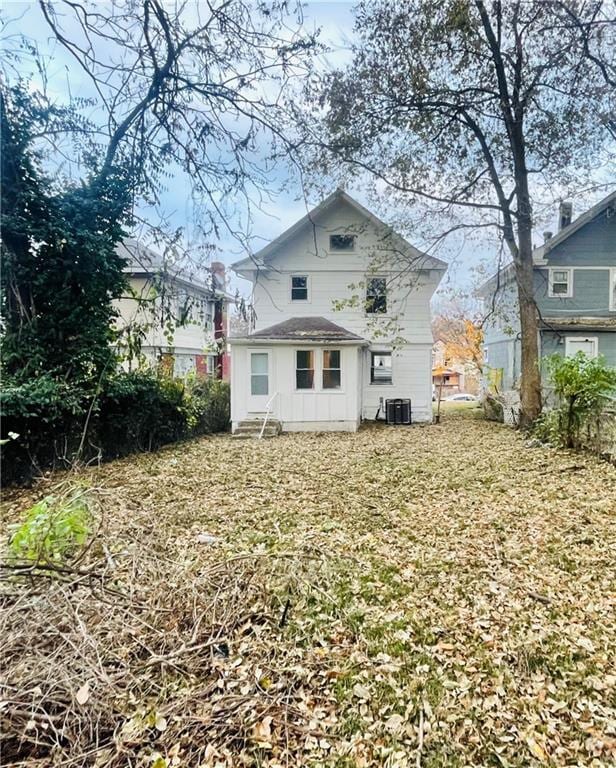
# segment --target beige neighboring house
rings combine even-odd
[[[123,332],[120,343],[127,354],[126,367],[134,365],[138,358],[135,341],[139,340],[141,356],[153,366],[162,366],[173,376],[182,377],[191,372],[229,379],[229,356],[226,350],[226,341],[228,334],[228,305],[234,299],[226,290],[225,266],[219,262],[213,262],[205,279],[192,277],[187,271],[168,262],[160,254],[132,239],[125,239],[117,250],[127,262],[125,269],[130,287],[124,297],[115,303],[119,313],[118,326]]]

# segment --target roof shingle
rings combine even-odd
[[[299,340],[304,341],[308,340],[321,341],[352,341],[365,342],[364,338],[320,316],[314,317],[295,317],[280,323],[250,334],[249,338],[283,340]]]

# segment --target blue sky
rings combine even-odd
[[[37,3],[5,0],[3,7],[4,18],[10,20],[4,31],[5,40],[22,32],[36,41],[47,60],[48,93],[60,102],[67,102],[69,95],[92,95],[90,83],[64,49],[52,40]],[[319,195],[312,193],[305,195],[299,177],[292,167],[282,163],[271,174],[271,195],[260,204],[252,203],[251,246],[256,250],[278,235],[319,202]],[[335,0],[316,1],[305,4],[303,25],[310,31],[320,29],[320,40],[330,50],[320,59],[320,66],[327,68],[342,66],[349,60],[354,20],[353,3]],[[479,265],[496,264],[498,245],[478,238],[458,236],[452,238],[435,254],[451,264],[442,286],[445,292],[452,286],[469,289],[475,279],[473,269]],[[192,203],[188,180],[179,174],[168,183],[161,197],[164,212],[174,227],[182,227],[186,241],[191,242],[194,237],[196,212]],[[240,244],[222,230],[216,258],[230,264],[246,255]],[[395,215],[379,207],[379,201],[369,198],[359,189],[349,188],[349,192],[370,208],[376,206],[376,213],[386,219],[397,219]],[[419,234],[409,227],[400,232],[419,248],[426,247]],[[234,283],[247,293],[247,285],[241,280]],[[332,191],[324,184],[321,194]],[[147,218],[152,212],[144,208],[143,213]],[[583,208],[596,200],[590,199],[584,203]],[[578,207],[574,214],[583,210]]]

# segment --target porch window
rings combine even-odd
[[[341,355],[340,350],[323,350],[323,389],[339,389],[341,386]]]
[[[314,388],[314,350],[296,350],[296,389],[301,390],[305,389],[310,390]]]
[[[390,352],[371,352],[371,384],[393,384],[392,373],[392,357]]]
[[[550,269],[549,274],[549,280],[548,293],[549,297],[572,297],[573,293],[572,280],[572,273],[570,269]]]
[[[251,395],[268,395],[269,391],[268,372],[268,353],[251,353]]]
[[[330,235],[329,242],[331,251],[355,251],[355,235],[343,234]]]
[[[371,277],[367,279],[366,290],[366,311],[370,314],[385,314],[387,310],[386,279],[383,277]]]
[[[308,301],[308,276],[291,276],[291,301]]]

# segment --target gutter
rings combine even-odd
[[[282,346],[291,344],[297,346],[297,345],[316,346],[369,346],[370,342],[364,339],[334,339],[294,338],[287,338],[283,339],[279,338],[249,337],[234,337],[226,339],[228,344],[239,346],[258,346],[269,345]]]

